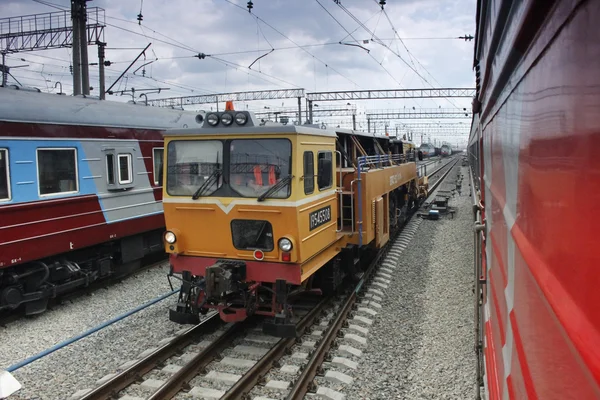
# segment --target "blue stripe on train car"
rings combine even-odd
[[[43,200],[71,197],[83,195],[97,194],[97,189],[88,164],[84,150],[79,141],[65,140],[10,139],[2,141],[1,147],[9,150],[10,183],[12,196],[11,200],[0,204],[13,204]],[[40,196],[37,159],[37,149],[45,148],[75,148],[77,156],[78,182],[78,192],[65,194],[60,193]]]

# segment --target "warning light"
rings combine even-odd
[[[233,101],[226,101],[226,105],[225,110],[228,111],[234,111]]]
[[[290,262],[291,260],[291,253],[285,252],[283,253],[282,254],[282,261],[286,262]]]
[[[264,252],[258,249],[254,251],[254,255],[253,253],[255,259],[260,261],[264,259]]]

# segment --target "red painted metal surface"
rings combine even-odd
[[[165,227],[163,214],[152,215],[110,224],[106,223],[97,194],[72,197],[4,205],[0,206],[0,268],[20,264],[119,239],[123,237],[154,230]],[[153,191],[155,201],[162,201],[162,191],[160,186],[154,184],[153,167],[153,149],[163,146],[161,130],[86,126],[21,123],[0,121],[0,131],[9,133],[11,137],[95,139],[121,139],[138,140],[146,169]]]
[[[74,198],[57,200],[52,207],[48,207],[46,200],[35,208],[40,216],[28,209],[31,203],[11,206],[12,212],[4,207],[0,208],[0,220],[11,217],[12,225],[0,227],[0,267],[15,265],[119,239],[128,236],[165,227],[163,214],[159,214],[108,224],[106,223],[96,196],[83,196]]]
[[[481,38],[479,61],[486,65],[485,84],[479,97],[483,105],[481,126],[484,144],[483,158],[485,218],[487,222],[486,249],[487,286],[484,291],[485,313],[485,331],[486,383],[490,399],[600,399],[600,391],[600,255],[596,233],[600,218],[597,206],[600,202],[600,87],[600,1],[534,1],[519,2],[505,20],[487,19],[486,33],[503,28],[506,32],[497,48],[490,44],[491,33]],[[511,52],[505,48],[520,50]]]
[[[285,279],[288,283],[298,285],[301,283],[301,267],[297,264],[288,264],[259,261],[254,261],[248,260],[246,263],[246,276],[248,281],[259,282],[269,282],[273,283],[278,279]],[[180,273],[183,271],[189,271],[196,276],[205,276],[206,268],[216,263],[218,259],[214,258],[178,255],[170,254],[170,262],[175,273]]]
[[[85,139],[101,138],[106,139],[154,140],[163,141],[161,130],[155,129],[144,129],[122,128],[99,126],[67,125],[14,122],[0,121],[0,131],[8,133],[11,137],[36,138],[62,138]]]

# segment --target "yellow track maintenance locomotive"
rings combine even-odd
[[[165,131],[165,155],[163,200],[167,231],[164,235],[165,248],[170,255],[171,273],[182,280],[177,308],[170,310],[170,319],[180,323],[198,323],[200,314],[216,308],[225,322],[240,321],[254,314],[274,316],[272,322],[264,324],[264,331],[277,336],[294,336],[296,330],[290,321],[295,296],[306,291],[325,292],[335,290],[345,276],[356,278],[375,251],[387,243],[391,234],[426,195],[428,178],[419,176],[415,162],[405,161],[402,143],[392,143],[389,138],[348,130],[332,130],[315,127],[262,123],[251,112],[235,111],[229,103],[226,112],[207,113],[200,128]]]

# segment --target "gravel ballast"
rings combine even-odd
[[[150,347],[154,347],[161,339],[171,336],[183,327],[168,320],[168,307],[176,303],[178,297],[174,295],[106,328],[17,370],[13,374],[23,387],[10,399],[67,399],[78,390],[95,386],[95,382],[106,374],[114,372],[116,367],[134,358],[141,352]],[[80,297],[33,318],[21,319],[0,330],[0,364],[3,369],[11,365],[128,311],[171,290],[166,277],[168,266],[162,265],[134,275],[120,283],[95,291],[89,296]]]
[[[375,317],[369,332],[367,345],[359,362],[358,368],[352,375],[355,381],[340,391],[346,395],[346,399],[465,399],[473,396],[475,377],[475,359],[473,347],[473,235],[473,224],[468,184],[468,170],[463,168],[462,195],[457,194],[450,201],[450,205],[456,207],[457,211],[453,219],[447,215],[437,221],[423,220],[415,235],[400,257],[391,282],[383,297],[382,308]],[[454,170],[449,177],[455,176]]]

